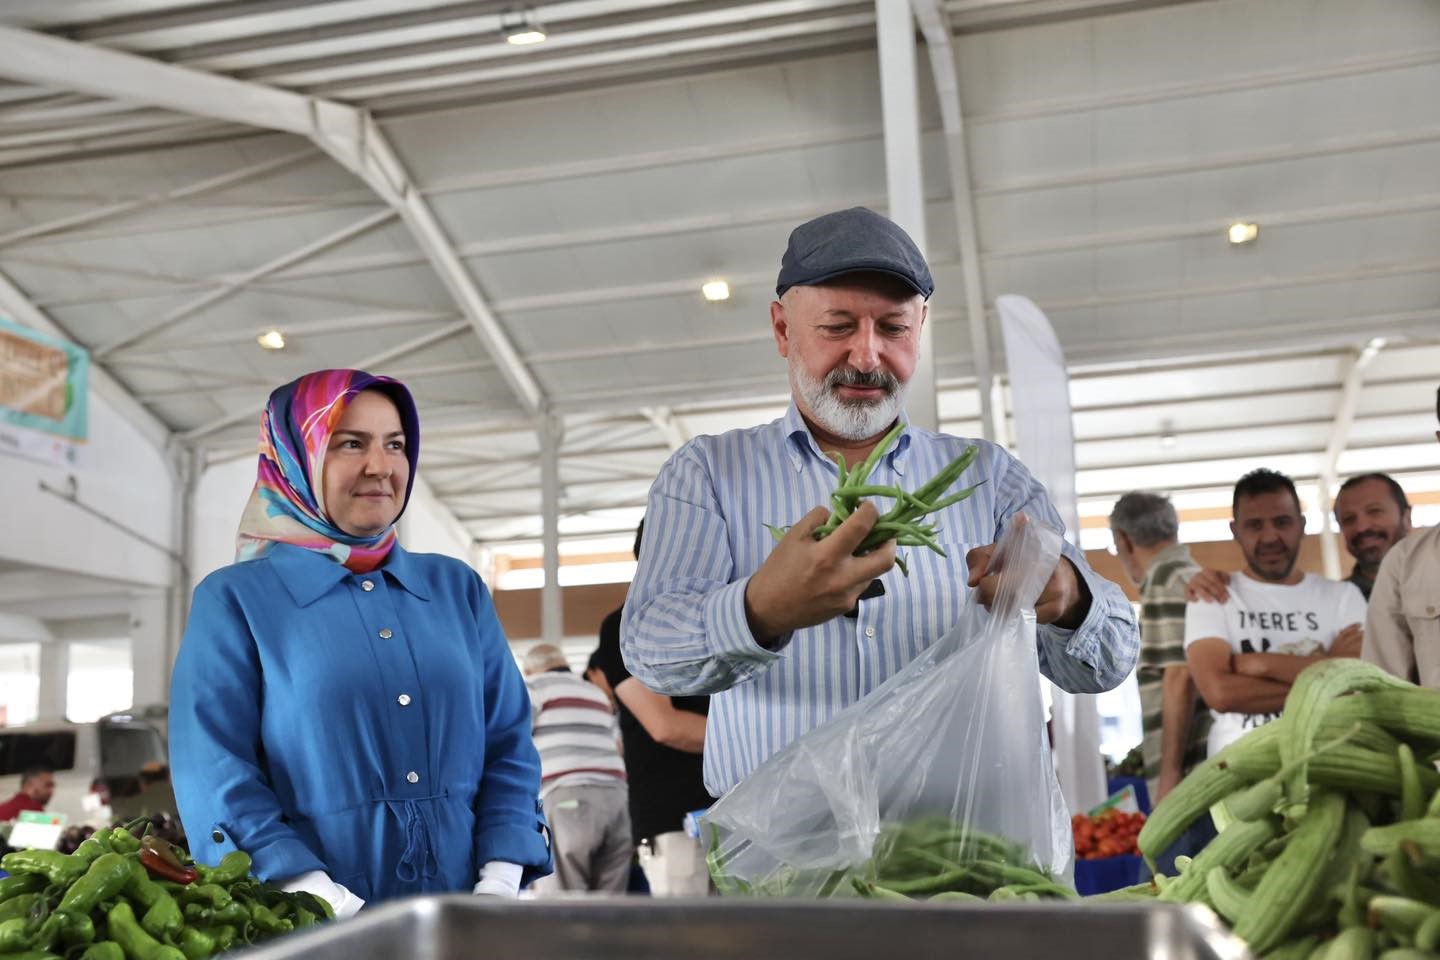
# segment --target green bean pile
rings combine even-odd
[[[1075,891],[1056,882],[1052,876],[1040,869],[1018,844],[941,818],[926,818],[887,826],[882,832],[872,864],[874,878],[851,877],[852,887],[862,895],[886,899],[925,899],[933,901],[1075,899]]]
[[[721,852],[718,833],[713,836],[708,862],[717,890],[724,895],[785,896],[813,890],[816,898],[859,896],[879,899],[947,901],[1073,899],[1076,893],[1039,868],[1020,845],[941,818],[931,817],[884,825],[871,858],[851,869],[826,871],[823,877],[805,871],[781,870],[755,883],[729,874],[726,856]]]
[[[11,875],[0,880],[0,956],[8,960],[205,960],[215,954],[334,918],[329,904],[307,893],[285,893],[250,876],[251,858],[240,850],[228,853],[215,868],[195,864],[180,850],[154,836],[137,837],[129,828],[100,829],[69,855],[52,850],[19,850],[0,857],[0,866]]]
[[[814,533],[815,540],[821,540],[833,533],[858,507],[865,497],[875,496],[891,498],[896,502],[891,510],[882,516],[856,550],[854,556],[863,556],[889,540],[895,540],[898,546],[924,546],[946,557],[936,538],[938,526],[921,522],[924,517],[968,498],[977,487],[972,486],[948,496],[942,496],[971,464],[978,452],[976,447],[970,446],[926,483],[913,493],[896,486],[868,484],[871,472],[905,429],[904,423],[898,423],[857,467],[849,470],[842,454],[830,453],[838,468],[838,484],[831,496],[831,515]],[[765,524],[777,541],[783,538],[789,528]],[[897,555],[896,566],[908,577],[908,568],[903,558]]]

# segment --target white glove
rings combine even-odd
[[[291,878],[281,883],[282,889],[286,892],[308,892],[328,902],[334,911],[336,919],[344,919],[354,915],[363,907],[365,902],[343,886],[335,883],[326,871],[315,870]]]
[[[520,865],[502,861],[490,861],[481,868],[479,879],[471,892],[475,895],[485,895],[513,899],[517,897],[521,880],[523,876],[523,869]]]

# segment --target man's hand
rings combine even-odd
[[[1224,571],[1203,569],[1186,583],[1186,598],[1188,602],[1207,602],[1224,603],[1228,601],[1229,595],[1228,590],[1231,574]]]
[[[878,510],[867,500],[828,537],[816,542],[812,533],[829,519],[829,509],[818,506],[791,528],[748,582],[745,594],[746,617],[756,640],[764,645],[796,629],[817,625],[852,610],[871,581],[885,573],[894,565],[897,544],[891,539],[862,558],[851,556],[878,520]]]
[[[1037,623],[1053,624],[1064,629],[1076,629],[1088,613],[1091,600],[1089,589],[1071,561],[1061,556],[1036,602]],[[965,555],[969,573],[967,585],[978,592],[978,600],[989,610],[997,595],[1003,570],[986,575],[996,544],[973,548]]]
[[[1363,624],[1356,623],[1346,627],[1339,632],[1327,653],[1330,658],[1360,658],[1362,649],[1364,634]]]

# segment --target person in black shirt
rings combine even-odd
[[[663,833],[681,830],[686,813],[707,808],[713,801],[703,785],[702,763],[708,696],[670,697],[652,692],[630,675],[622,660],[619,639],[621,609],[607,616],[600,629],[599,646],[590,662],[602,671],[618,702],[619,720],[629,784],[632,833],[637,844]],[[643,522],[636,535],[634,552],[638,560]]]

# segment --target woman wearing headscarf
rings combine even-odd
[[[369,903],[415,893],[464,890],[505,896],[552,869],[539,803],[539,761],[530,736],[531,710],[526,689],[481,579],[464,563],[443,556],[407,553],[397,542],[394,524],[407,503],[418,460],[418,422],[412,397],[399,381],[351,370],[313,372],[273,392],[262,416],[258,479],[239,526],[237,562],[208,576],[198,587],[173,674],[170,716],[173,780],[182,818],[196,860],[213,864],[232,848],[249,852],[259,878],[324,897],[344,916]]]

